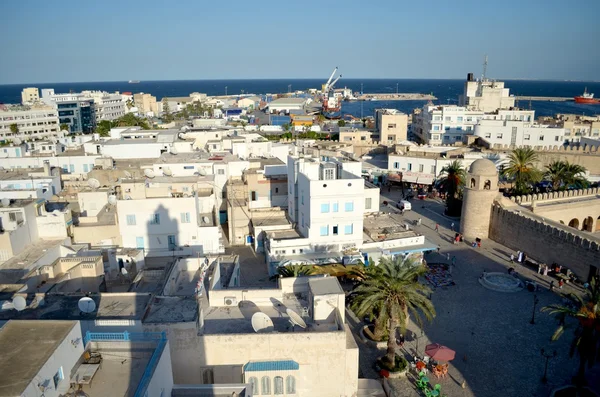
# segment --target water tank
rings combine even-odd
[[[474,74],[472,73],[468,73],[467,76],[467,81],[474,81]]]

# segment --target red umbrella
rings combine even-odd
[[[433,359],[439,361],[452,361],[455,357],[455,351],[445,346],[436,343],[427,345],[425,349],[425,353]]]

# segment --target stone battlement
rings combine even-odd
[[[587,188],[589,189],[584,189],[561,191],[517,196],[510,197],[510,201],[523,205],[531,204],[535,201],[548,201],[560,199],[579,197],[592,196],[596,196],[600,194],[600,188]]]
[[[557,153],[572,153],[577,154],[600,155],[600,145],[598,146],[583,144],[585,145],[578,145],[566,146],[562,145],[546,146],[531,146],[536,152]],[[495,144],[490,144],[483,138],[479,137],[480,141],[485,141],[483,145],[485,147],[492,150],[512,150],[518,147],[526,147],[523,145],[515,146],[511,145]]]

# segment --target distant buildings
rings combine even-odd
[[[22,140],[39,139],[47,137],[56,137],[59,131],[59,121],[58,112],[54,107],[45,105],[38,102],[31,106],[17,105],[0,105],[0,140],[13,141],[16,137]],[[14,129],[13,125],[16,125],[16,131]]]
[[[21,103],[24,105],[30,105],[39,101],[40,99],[39,93],[39,89],[35,87],[27,87],[22,90],[21,96],[22,100]]]
[[[133,94],[133,99],[135,107],[137,107],[139,113],[145,116],[158,116],[159,112],[158,105],[155,97],[150,94],[144,93]]]
[[[269,113],[283,113],[288,114],[294,111],[303,111],[306,104],[308,100],[305,98],[279,98],[268,103],[267,107]]]
[[[464,135],[472,135],[475,126],[484,115],[484,111],[472,110],[464,106],[448,105],[435,105],[429,104],[413,114],[413,122],[412,131],[423,143],[436,145],[462,143]]]
[[[469,73],[465,82],[463,95],[459,96],[459,106],[464,106],[470,109],[481,111],[486,113],[495,111],[498,109],[508,109],[515,107],[515,98],[509,94],[509,89],[504,87],[504,82],[497,81],[488,79],[484,77],[479,80],[474,80],[473,73]]]
[[[66,125],[70,133],[90,133],[94,132],[96,125],[96,113],[94,100],[86,95],[81,93],[75,94],[56,94],[53,89],[42,89],[42,96],[41,100],[47,104],[55,107],[58,111],[60,125]]]
[[[81,93],[93,99],[94,103],[95,111],[96,123],[105,120],[114,120],[125,115],[126,111],[126,104],[123,100],[122,95],[118,93],[111,93],[99,91],[84,91]]]

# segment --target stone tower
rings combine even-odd
[[[486,239],[489,237],[489,232],[492,208],[494,200],[498,194],[498,173],[494,163],[487,159],[479,159],[472,163],[467,174],[464,188],[461,221],[460,226],[460,232],[467,241],[473,241],[477,238]]]

